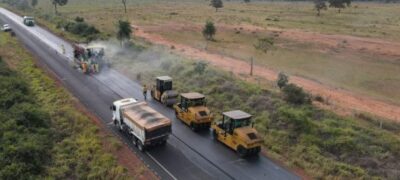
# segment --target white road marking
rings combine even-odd
[[[177,180],[179,180],[174,176],[173,176],[171,172],[170,172],[158,161],[149,153],[147,151],[146,153],[152,160],[156,162],[156,164],[160,166],[166,173],[172,177],[172,179]]]

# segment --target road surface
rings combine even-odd
[[[144,153],[138,151],[129,140],[128,138],[120,134],[117,129],[111,123],[111,114],[109,107],[113,101],[123,98],[133,97],[139,100],[143,100],[140,85],[112,69],[103,69],[100,74],[91,76],[82,74],[70,67],[70,63],[72,55],[72,46],[67,42],[44,29],[37,26],[33,27],[27,27],[22,24],[22,18],[6,9],[0,8],[0,18],[6,23],[10,24],[19,39],[24,43],[27,48],[37,56],[42,66],[53,73],[62,81],[64,86],[75,96],[93,113],[109,127],[109,129],[125,143],[158,175],[163,179],[239,179],[250,180],[271,179],[275,180],[284,179],[300,179],[299,177],[263,156],[256,157],[248,159],[241,159],[235,152],[221,144],[213,140],[209,132],[203,132],[197,133],[193,132],[185,125],[177,120],[172,109],[163,106],[155,101],[149,100],[148,102],[151,107],[168,117],[173,121],[172,131],[173,133],[165,147],[151,149]],[[61,46],[63,45],[66,49],[66,54],[62,54]]]

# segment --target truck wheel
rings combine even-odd
[[[193,131],[197,131],[197,129],[198,129],[196,124],[195,123],[191,123],[190,126],[190,127]]]
[[[118,128],[120,132],[123,132],[123,128],[121,123],[119,123]]]
[[[212,124],[207,124],[206,126],[205,124],[205,129],[210,129],[211,125]]]
[[[144,152],[145,148],[142,142],[138,141],[137,144],[138,149],[142,152]]]
[[[175,115],[178,120],[180,119],[179,116],[179,112],[178,114],[177,110],[175,110]]]
[[[132,135],[132,142],[134,146],[137,146],[138,142],[138,141],[136,137]]]
[[[215,129],[214,130],[213,128],[212,133],[213,140],[217,141],[218,139],[218,135]]]
[[[247,151],[243,146],[239,145],[237,148],[237,152],[239,155],[239,156],[243,158],[243,157],[247,156]]]

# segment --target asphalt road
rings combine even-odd
[[[248,159],[240,159],[235,152],[226,147],[222,144],[214,141],[208,131],[197,133],[193,132],[185,125],[176,119],[173,110],[165,107],[155,101],[149,100],[148,102],[151,107],[168,117],[173,121],[172,129],[173,133],[165,147],[151,149],[144,153],[137,151],[128,138],[120,134],[117,129],[111,123],[111,113],[108,106],[114,101],[122,98],[133,97],[139,100],[143,100],[140,85],[129,79],[113,69],[103,69],[100,74],[90,76],[81,74],[70,66],[72,54],[72,48],[70,44],[42,28],[37,26],[33,27],[27,27],[22,24],[22,18],[0,7],[0,18],[5,22],[10,24],[20,41],[22,41],[28,49],[36,55],[43,67],[52,72],[61,80],[66,88],[75,96],[93,113],[106,124],[112,132],[124,142],[153,170],[163,179],[243,179],[247,180],[272,179],[301,179],[289,171],[281,167],[262,155]],[[66,55],[61,54],[61,43],[66,49]]]

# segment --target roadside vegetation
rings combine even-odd
[[[76,103],[70,95],[56,84],[53,80],[44,74],[42,70],[38,69],[30,56],[15,39],[4,33],[0,33],[0,117],[1,121],[0,126],[0,179],[127,179],[132,178],[124,167],[118,165],[115,156],[111,152],[122,146],[120,142],[112,137],[105,136],[101,137],[98,127],[81,111],[76,107]],[[137,174],[138,178],[142,174]]]

